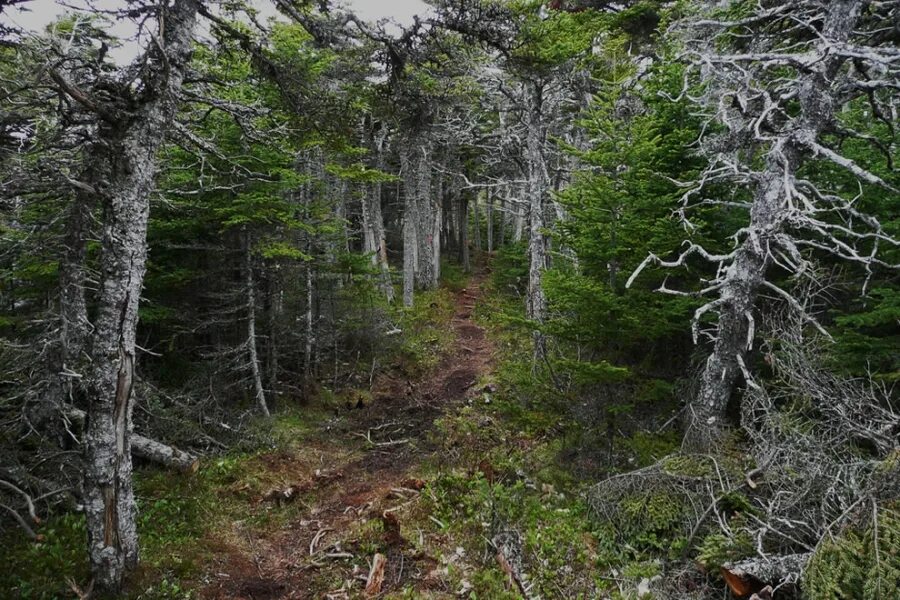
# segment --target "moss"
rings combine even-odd
[[[681,441],[681,436],[679,432],[672,431],[659,434],[655,434],[641,431],[636,433],[631,437],[626,439],[621,443],[634,455],[638,467],[648,466],[677,451]]]
[[[626,542],[638,549],[655,550],[669,550],[683,534],[683,516],[686,507],[678,496],[661,491],[645,491],[640,493],[628,496],[619,503],[619,533]]]
[[[753,540],[744,530],[733,536],[728,536],[722,533],[715,533],[707,536],[700,545],[697,557],[697,561],[709,571],[714,571],[726,563],[744,558],[753,554],[754,550]]]

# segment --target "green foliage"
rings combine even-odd
[[[647,491],[624,498],[619,508],[617,526],[620,532],[620,536],[638,549],[666,551],[676,545],[678,539],[683,537],[683,514],[687,508],[677,496],[660,491]]]
[[[747,532],[742,530],[733,536],[728,536],[722,533],[710,534],[704,538],[698,550],[697,561],[709,571],[715,571],[725,563],[741,559],[754,554],[754,541]]]
[[[0,573],[0,589],[16,595],[13,597],[31,600],[48,600],[66,597],[70,593],[65,582],[68,577],[84,582],[89,571],[86,549],[87,540],[84,517],[78,514],[66,514],[50,518],[39,530],[44,539],[38,543],[29,541],[16,529],[5,531],[0,541],[4,548],[4,563]]]
[[[849,528],[838,537],[825,539],[812,557],[804,573],[802,584],[805,597],[820,600],[877,600],[900,597],[900,513],[895,503],[878,510],[876,520],[868,524],[865,529]]]

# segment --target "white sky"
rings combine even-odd
[[[415,14],[423,14],[430,9],[422,0],[342,0],[342,4],[348,6],[358,15],[364,19],[374,21],[384,18],[392,19],[403,25],[410,24]],[[0,22],[10,23],[27,31],[38,31],[67,10],[55,0],[32,0],[12,8],[6,8],[0,16]],[[84,6],[89,3],[101,9],[121,8],[126,4],[125,0],[61,0],[70,6]],[[252,4],[261,9],[264,15],[276,14],[269,0],[251,0]],[[122,39],[130,37],[130,27],[125,23],[121,23],[109,32]]]

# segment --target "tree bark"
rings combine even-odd
[[[494,249],[494,195],[492,191],[488,189],[486,207],[487,229],[487,252],[492,253]]]
[[[379,285],[389,303],[393,303],[395,298],[388,260],[384,220],[381,207],[382,183],[375,183],[370,185],[363,199],[363,218],[365,251],[373,255],[373,264],[380,269],[380,281]],[[384,146],[388,130],[383,129],[375,134],[374,142],[375,154],[375,168],[383,171],[385,166],[384,155]]]
[[[409,241],[416,241],[414,276],[416,288],[424,290],[436,289],[439,277],[440,256],[441,208],[439,201],[435,199],[432,184],[430,156],[432,152],[432,143],[429,133],[424,131],[415,131],[410,133],[402,155],[406,214],[403,222],[415,227],[415,237]]]
[[[473,228],[475,248],[479,254],[482,250],[482,241],[480,225],[480,206],[478,193],[474,193],[473,198],[472,214],[473,220]]]
[[[547,302],[543,287],[543,276],[547,266],[547,241],[544,230],[545,226],[544,210],[549,184],[543,146],[546,134],[542,111],[544,89],[541,83],[530,81],[527,85],[527,131],[526,160],[528,168],[527,179],[527,193],[529,209],[530,232],[529,245],[529,274],[526,295],[526,316],[540,326],[546,317]],[[541,332],[537,328],[534,332],[534,349],[536,357],[543,357],[545,350],[545,341]]]
[[[91,340],[91,367],[85,381],[89,404],[85,441],[84,508],[86,518],[90,561],[97,590],[118,593],[126,574],[136,567],[139,557],[132,475],[131,444],[136,325],[147,254],[146,236],[149,213],[149,200],[157,169],[157,154],[176,111],[176,97],[188,68],[198,5],[195,0],[185,0],[161,9],[161,39],[158,47],[152,46],[150,72],[144,76],[141,102],[125,117],[109,120],[106,114],[97,134],[99,140],[93,147],[89,159],[104,176],[92,183],[103,203],[103,227],[99,260],[101,277],[94,330]]]
[[[257,345],[257,293],[252,254],[252,247],[250,235],[244,232],[244,281],[247,316],[247,338],[246,343],[248,355],[248,359],[254,390],[254,396],[261,413],[266,417],[270,416],[263,384]]]
[[[763,284],[772,259],[770,249],[777,246],[789,216],[785,200],[792,192],[789,186],[802,162],[805,144],[810,140],[816,140],[832,121],[835,114],[835,90],[831,88],[834,77],[845,59],[838,56],[828,56],[812,70],[798,74],[797,88],[800,110],[797,130],[776,138],[768,152],[764,171],[757,176],[749,223],[742,242],[726,272],[717,303],[719,314],[715,343],[701,376],[698,394],[690,403],[686,426],[685,447],[699,451],[707,451],[718,443],[726,431],[727,407],[741,370],[740,365],[753,343],[753,313],[759,290]],[[829,2],[822,37],[832,43],[842,43],[849,39],[863,3],[858,0]]]
[[[471,269],[470,262],[470,257],[468,241],[468,208],[469,202],[466,193],[460,193],[458,203],[458,222],[459,240],[458,259],[465,272],[469,273]]]
[[[500,212],[498,227],[498,247],[501,247],[505,245],[505,241],[507,216],[507,206],[505,197],[501,195],[499,206]]]
[[[416,276],[419,260],[418,252],[419,248],[418,231],[418,205],[416,197],[418,190],[417,176],[415,172],[416,166],[415,149],[408,146],[401,151],[401,167],[404,182],[403,191],[404,202],[403,223],[403,238],[404,242],[403,257],[403,304],[407,307],[413,307]]]
[[[166,467],[192,473],[198,470],[200,462],[199,457],[194,454],[132,432],[130,438],[132,455]],[[63,409],[64,414],[72,421],[83,426],[87,419],[87,413],[69,405]]]

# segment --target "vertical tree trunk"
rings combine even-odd
[[[390,304],[394,302],[394,292],[387,252],[384,220],[382,212],[382,183],[375,183],[369,185],[363,197],[363,220],[365,252],[372,254],[373,264],[380,269],[380,281],[379,286]],[[384,148],[387,136],[387,128],[382,128],[374,134],[373,143],[375,156],[374,167],[382,172],[385,167]]]
[[[547,264],[547,240],[544,232],[545,224],[544,214],[545,198],[548,192],[548,179],[543,147],[545,134],[542,111],[543,97],[543,85],[536,82],[530,82],[527,86],[528,99],[526,161],[528,167],[527,182],[527,195],[529,206],[530,236],[529,241],[529,274],[526,295],[526,316],[539,325],[544,321],[547,309],[547,303],[543,288],[543,277]],[[543,356],[545,349],[545,341],[539,330],[534,330],[535,356]]]
[[[101,277],[91,349],[91,367],[86,383],[89,405],[85,437],[84,510],[86,518],[90,559],[96,587],[103,592],[118,592],[126,574],[138,564],[138,546],[130,442],[138,307],[146,267],[149,203],[157,168],[157,153],[176,111],[176,98],[189,63],[198,4],[193,0],[184,0],[162,9],[160,46],[147,51],[153,56],[153,71],[145,75],[143,100],[124,118],[103,121],[97,133],[99,139],[89,159],[104,176],[92,182],[103,204],[103,227],[99,259]]]
[[[247,337],[246,341],[249,365],[253,382],[254,396],[261,413],[266,417],[270,416],[263,385],[258,355],[256,330],[257,326],[257,303],[256,298],[257,294],[252,255],[252,248],[250,235],[244,232],[244,280],[247,316]]]
[[[306,298],[306,308],[304,316],[305,333],[304,338],[304,351],[303,374],[304,391],[308,390],[312,384],[313,377],[315,373],[314,364],[315,358],[314,353],[315,331],[314,306],[314,268],[310,261],[306,263],[305,270]],[[311,244],[308,244],[308,249],[311,249]]]
[[[500,209],[498,237],[498,247],[501,247],[505,245],[507,214],[508,209],[505,197],[501,195],[500,200],[499,209]]]
[[[487,225],[487,252],[492,253],[494,249],[494,193],[488,188],[487,195],[486,211]]]
[[[432,212],[431,235],[431,253],[432,273],[431,278],[426,284],[426,289],[437,289],[441,273],[441,239],[443,227],[443,178],[439,178],[433,192],[430,185],[427,189],[428,195],[426,199]],[[430,180],[431,164],[426,164]]]
[[[416,196],[418,192],[418,185],[416,169],[416,149],[410,144],[405,147],[401,153],[401,167],[404,183],[403,189],[404,207],[402,227],[404,244],[403,255],[403,306],[413,307],[416,276],[419,260],[418,252],[419,248],[418,231],[418,204]]]
[[[521,242],[524,236],[525,218],[526,208],[523,202],[523,186],[517,184],[514,188],[514,195],[512,199],[514,209],[513,218],[513,241],[517,243]]]
[[[472,209],[473,225],[475,248],[479,254],[482,250],[482,240],[481,231],[479,194],[476,192],[473,196],[473,205]]]
[[[458,196],[458,215],[459,225],[458,223],[459,239],[458,260],[465,272],[469,273],[471,269],[470,262],[470,257],[468,243],[468,207],[469,203],[467,195],[461,192]]]
[[[268,279],[268,302],[269,306],[268,329],[267,359],[266,364],[268,388],[277,394],[280,366],[279,331],[283,309],[283,292],[280,279],[276,273],[272,273]]]

